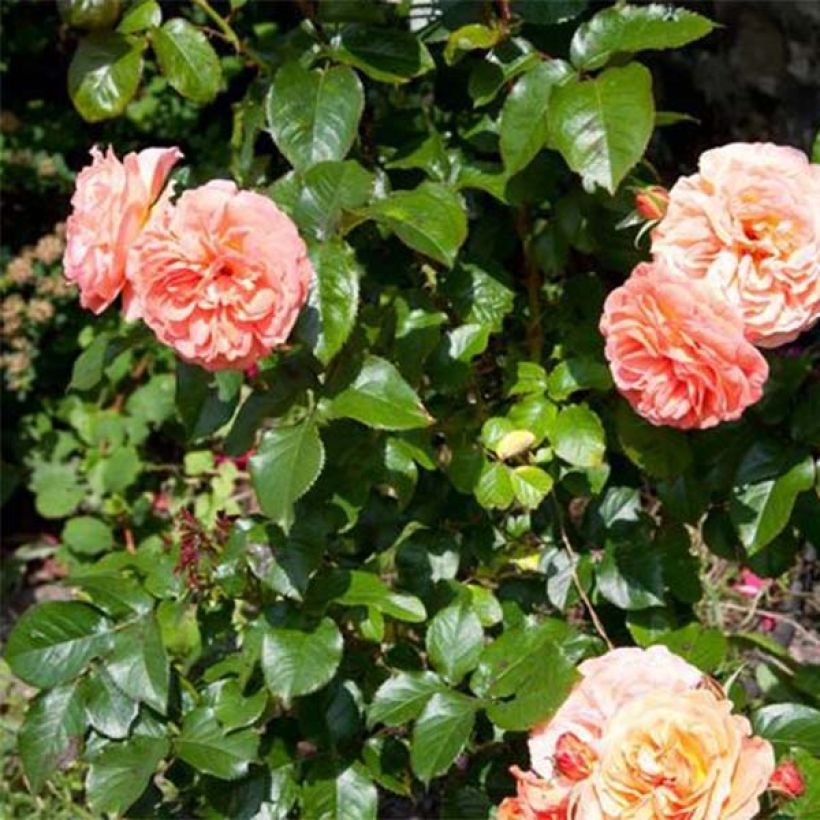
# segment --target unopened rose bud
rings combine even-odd
[[[666,212],[669,200],[669,194],[667,190],[660,186],[649,186],[642,189],[636,194],[635,201],[636,208],[638,212],[645,220],[658,221],[662,219]]]
[[[572,781],[580,781],[585,779],[590,775],[595,758],[593,750],[573,733],[567,732],[559,737],[556,744],[554,760],[556,770],[562,775]]]
[[[799,797],[805,792],[805,783],[802,775],[796,764],[790,760],[786,760],[779,764],[772,775],[769,785],[769,789],[790,799]]]

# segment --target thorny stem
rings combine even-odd
[[[242,47],[239,38],[226,19],[216,12],[207,0],[192,0],[193,4],[200,8],[216,25],[222,33],[227,41],[231,44],[237,54],[241,53]]]
[[[610,639],[592,603],[582,585],[577,573],[577,563],[578,557],[572,546],[565,529],[561,510],[558,501],[553,497],[557,521],[562,543],[570,559],[571,576],[576,589],[591,618],[594,628],[609,650],[613,649],[614,645]]]

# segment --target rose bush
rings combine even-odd
[[[12,448],[25,489],[15,494],[44,536],[16,554],[16,577],[59,579],[48,600],[20,612],[3,652],[28,702],[5,771],[9,794],[33,793],[27,815],[49,815],[42,794],[63,795],[91,816],[302,817],[696,818],[809,817],[818,810],[818,637],[809,626],[818,542],[818,169],[797,148],[749,143],[690,153],[681,179],[663,165],[665,127],[692,128],[653,78],[654,52],[684,47],[715,28],[705,15],[679,7],[562,1],[225,3],[62,2],[61,48],[72,47],[67,94],[89,127],[69,164],[78,172],[67,218],[64,273],[88,312],[72,374],[21,421]]]

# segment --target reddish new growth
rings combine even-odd
[[[208,533],[196,518],[186,508],[180,512],[181,519],[179,523],[180,535],[180,547],[179,560],[173,572],[178,573],[186,573],[188,586],[192,589],[200,589],[204,580],[201,570],[201,559],[204,553],[214,554],[219,552],[227,540],[231,526],[231,521],[225,516],[220,514],[217,519],[213,533]]]

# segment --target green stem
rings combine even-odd
[[[542,283],[538,264],[532,253],[532,224],[529,212],[525,207],[518,212],[516,227],[522,247],[524,274],[529,306],[529,320],[527,330],[527,338],[530,360],[540,363],[542,358],[544,341],[543,331],[541,323],[542,317],[542,311],[540,297]]]
[[[192,0],[193,4],[200,8],[213,22],[219,29],[238,54],[242,51],[241,43],[237,35],[227,21],[219,14],[213,8],[207,0]]]

